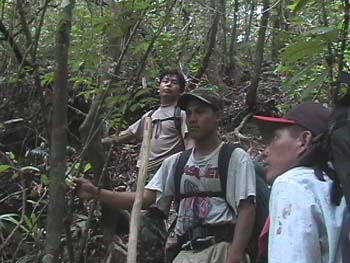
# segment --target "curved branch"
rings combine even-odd
[[[5,26],[0,19],[0,31],[3,35],[5,40],[8,41],[13,51],[15,56],[18,63],[24,65],[22,66],[27,67],[31,69],[31,71],[33,71],[33,67],[30,62],[26,61],[21,51],[14,39]]]
[[[234,132],[233,132],[237,139],[242,140],[251,140],[251,137],[247,136],[244,135],[240,133],[240,131],[248,120],[253,114],[254,113],[248,113],[242,120],[240,124],[234,129]]]

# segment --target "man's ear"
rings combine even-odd
[[[300,155],[304,153],[310,146],[312,144],[313,136],[311,132],[307,130],[301,132],[298,138],[298,144],[299,148],[298,152]]]

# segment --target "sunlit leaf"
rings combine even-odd
[[[11,169],[11,166],[9,165],[0,165],[0,173],[6,172],[7,170]]]
[[[94,166],[90,163],[86,164],[83,171],[84,173],[92,169],[93,167]]]

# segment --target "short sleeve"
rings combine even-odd
[[[321,257],[320,239],[317,227],[322,217],[320,210],[313,200],[311,193],[307,192],[303,187],[294,182],[279,180],[278,179],[274,183],[270,199],[270,216],[271,222],[269,232],[269,246],[268,250],[269,258],[269,262],[274,263],[281,262],[282,258],[284,263],[303,263],[318,262]]]
[[[129,126],[127,130],[133,134],[138,140],[142,141],[144,128],[145,119],[148,115],[151,112],[148,112],[145,114],[138,120]]]
[[[164,212],[166,214],[168,214],[171,203],[174,198],[175,188],[174,176],[175,172],[175,165],[180,154],[181,153],[177,153],[173,155],[164,160],[161,166],[153,177],[150,182],[144,187],[149,190],[156,191],[157,195],[156,204],[157,208]]]
[[[246,199],[250,196],[256,196],[256,178],[254,165],[248,153],[246,153],[242,148],[238,148],[233,151],[228,169],[227,188],[227,200],[233,209],[236,214],[237,214],[239,203],[242,200]]]

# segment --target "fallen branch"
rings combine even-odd
[[[246,136],[240,133],[240,131],[243,127],[244,125],[247,121],[253,114],[254,113],[248,113],[242,120],[240,124],[235,128],[233,134],[234,132],[234,134],[238,140],[251,140],[252,138],[253,137]]]

